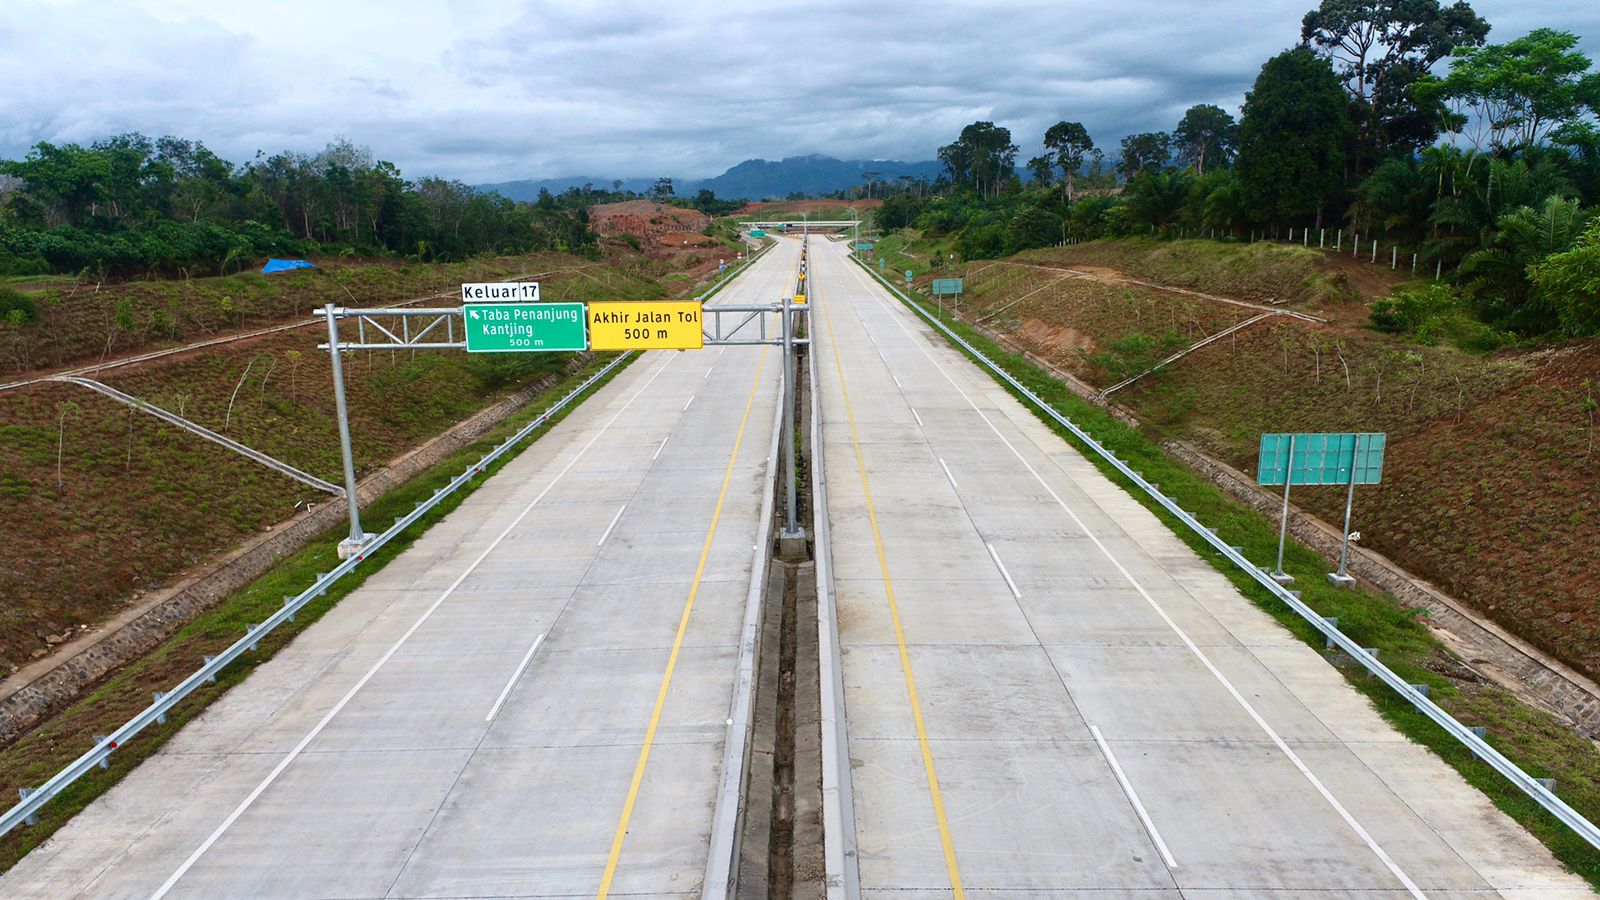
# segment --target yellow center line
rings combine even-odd
[[[959,900],[965,896],[951,835],[904,634],[871,491],[830,312],[823,291],[812,285],[812,290],[828,327],[829,337],[859,473],[892,623],[924,766],[953,896]]]
[[[768,349],[763,348],[756,373],[724,476],[710,525],[701,551],[693,580],[681,616],[644,739],[613,839],[605,868],[596,894],[597,900],[603,900],[609,894],[625,839],[683,642],[704,573],[747,425],[759,387]]]

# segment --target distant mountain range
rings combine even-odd
[[[943,171],[942,164],[935,160],[915,162],[884,160],[842,160],[820,155],[809,155],[774,161],[755,159],[747,160],[710,179],[673,181],[676,196],[692,197],[702,189],[711,189],[718,198],[755,200],[782,199],[793,193],[812,195],[831,194],[866,181],[866,173],[876,173],[873,180],[892,183],[902,176],[935,180]],[[601,189],[613,188],[613,178],[573,176],[550,179],[513,181],[475,186],[481,191],[498,193],[514,201],[535,200],[542,188],[555,193],[589,184]],[[655,178],[623,178],[621,189],[643,193],[655,186]]]

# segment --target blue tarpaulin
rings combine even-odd
[[[261,271],[265,274],[304,268],[315,268],[314,264],[304,260],[284,259],[271,258]]]

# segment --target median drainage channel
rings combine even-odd
[[[813,508],[808,491],[811,447],[798,439],[810,433],[812,405],[809,378],[796,378],[796,460],[798,484],[796,519],[808,536],[804,541],[778,537],[786,513],[782,478],[774,478],[773,552],[766,575],[766,601],[763,605],[754,703],[755,713],[740,841],[736,896],[743,898],[794,898],[800,900],[824,897],[821,752],[817,588],[812,522]],[[810,347],[796,347],[796,373],[808,371]]]

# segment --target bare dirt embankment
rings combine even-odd
[[[1389,436],[1383,484],[1358,490],[1354,525],[1367,545],[1463,600],[1477,612],[1592,678],[1600,675],[1600,463],[1595,406],[1600,396],[1600,340],[1484,355],[1406,342],[1365,328],[1368,301],[1399,280],[1385,269],[1296,248],[1262,244],[1224,249],[1198,242],[1105,242],[1026,253],[1007,262],[970,263],[964,312],[1082,380],[1103,388],[1147,367],[1162,355],[1255,314],[1252,310],[1129,283],[1129,279],[1157,281],[1331,319],[1326,325],[1283,316],[1265,320],[1202,349],[1117,394],[1116,401],[1159,434],[1181,439],[1240,470],[1253,473],[1259,434],[1286,431],[1383,431]],[[1331,489],[1296,490],[1295,502],[1331,522],[1342,518],[1345,492]],[[1087,277],[1047,270],[1095,267]]]

